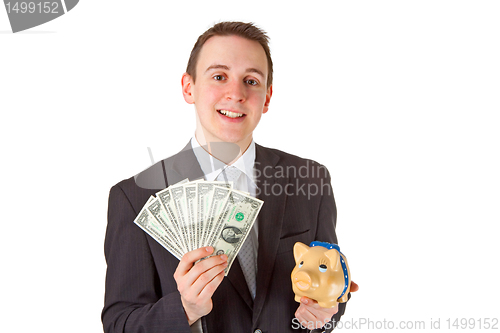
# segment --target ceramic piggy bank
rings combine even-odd
[[[300,303],[300,298],[303,296],[316,300],[321,307],[330,308],[347,301],[350,288],[350,273],[346,258],[340,251],[338,245],[322,242],[315,241],[310,244],[310,247],[300,242],[295,243],[293,251],[296,263],[296,265],[291,274],[292,286],[296,301]]]

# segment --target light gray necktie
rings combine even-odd
[[[253,228],[247,238],[243,244],[238,254],[238,259],[253,299],[255,298],[256,290],[256,270],[257,264],[256,257],[254,251],[254,242],[255,232]],[[236,182],[240,176],[242,172],[237,168],[233,166],[230,166],[218,175],[217,180],[220,181],[232,181],[235,189],[239,190],[236,185]]]

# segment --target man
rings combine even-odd
[[[105,332],[269,332],[306,331],[302,328],[320,328],[333,317],[337,321],[344,310],[344,305],[330,309],[321,308],[315,301],[303,297],[300,304],[294,301],[290,278],[290,274],[295,264],[292,251],[295,242],[308,243],[313,240],[337,242],[335,232],[336,210],[328,170],[315,162],[254,144],[252,135],[263,114],[267,112],[272,94],[272,63],[265,33],[253,25],[239,22],[221,22],[200,36],[192,51],[187,70],[182,79],[182,89],[185,101],[195,106],[197,119],[195,136],[182,152],[154,165],[135,177],[123,181],[114,186],[110,192],[105,251],[108,267],[107,271],[105,304],[102,315]],[[227,262],[227,255],[212,255],[213,247],[201,248],[187,253],[179,261],[132,223],[141,208],[152,194],[185,178],[215,180],[231,170],[238,172],[234,181],[237,189],[247,191],[263,200],[264,204],[253,230],[245,242],[251,261],[238,256],[225,279],[224,272]]]

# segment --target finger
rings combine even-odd
[[[212,267],[199,275],[196,279],[184,293],[181,293],[184,298],[191,300],[198,299],[198,301],[202,301],[210,299],[218,286],[222,280],[224,275],[224,270],[227,266],[227,261],[220,264]]]
[[[322,321],[316,317],[305,305],[301,303],[295,314],[296,317],[303,326],[311,330],[317,328],[319,328],[323,326],[323,324],[319,325],[318,324]]]
[[[329,308],[325,308],[320,306],[317,301],[311,299],[306,297],[302,297],[301,300],[301,304],[304,304],[305,308],[314,316],[315,316],[317,321],[318,320],[325,322],[328,322],[331,318],[332,316],[338,312],[338,304],[337,304],[333,307]]]
[[[201,281],[203,284],[201,286],[199,281],[197,288],[193,289],[196,293],[196,295],[204,288],[204,284],[208,283],[211,278],[220,272],[220,269],[224,269],[226,267],[219,268],[216,273],[210,270],[217,266],[225,264],[227,267],[227,255],[223,254],[224,255],[214,256],[210,257],[199,262],[193,266],[191,268],[188,272],[183,275],[174,276],[181,294],[185,294],[185,291],[191,289],[192,287],[201,276],[206,273],[209,272]],[[206,277],[210,277],[209,281]]]
[[[314,307],[319,308],[318,302],[305,296],[303,296],[302,298],[301,296],[300,302],[305,305],[307,305],[311,307]]]
[[[228,256],[225,254],[221,254],[223,255],[211,256],[196,263],[192,267],[189,272],[189,274],[191,274],[197,277],[215,266],[220,265],[226,262],[227,262]]]
[[[209,247],[203,247],[186,253],[181,259],[175,272],[181,275],[185,275],[193,266],[195,262],[213,253],[214,249],[215,248],[207,246]]]
[[[359,285],[357,284],[353,281],[351,281],[350,288],[350,292],[355,292],[359,290]]]
[[[201,298],[211,298],[213,295],[215,291],[223,280],[225,272],[224,270],[227,266],[227,262],[223,264],[213,268],[213,272],[217,272],[216,268],[220,268],[220,272],[213,277],[203,288],[199,294],[200,299]]]
[[[311,320],[317,320],[320,316],[321,312],[321,308],[318,303],[314,300],[304,296],[304,297],[301,298],[302,313],[303,311],[304,316]]]
[[[316,328],[314,327],[309,327],[311,322],[312,324],[314,321],[314,317],[306,307],[301,303],[297,310],[296,311],[295,316],[303,326],[308,328],[309,329]]]

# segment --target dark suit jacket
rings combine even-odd
[[[294,301],[290,275],[295,265],[293,254],[293,244],[298,241],[308,244],[314,240],[338,243],[335,232],[336,210],[329,174],[325,167],[313,161],[302,159],[284,152],[256,145],[257,195],[265,202],[259,214],[259,236],[257,286],[256,297],[253,301],[238,261],[234,262],[229,273],[213,295],[213,310],[201,320],[205,332],[252,332],[259,328],[262,332],[301,332],[298,323],[292,321],[299,304]],[[173,275],[178,263],[177,259],[132,222],[150,196],[169,185],[187,178],[191,180],[203,177],[201,169],[189,145],[177,155],[157,163],[136,176],[118,183],[110,189],[105,249],[107,265],[105,302],[102,317],[105,332],[191,332],[188,324]],[[334,319],[338,321],[346,308],[342,303]]]

